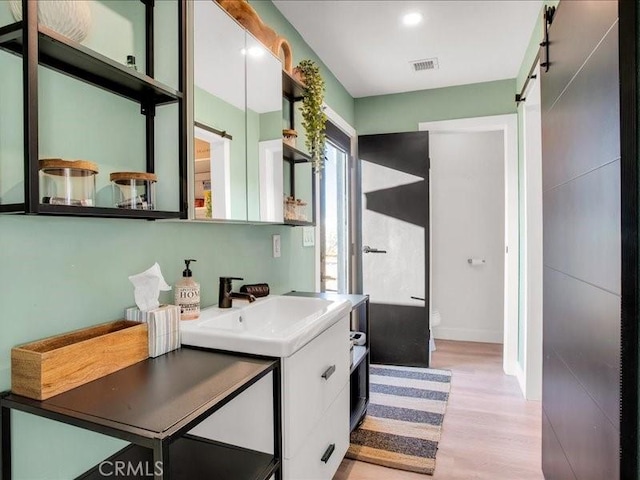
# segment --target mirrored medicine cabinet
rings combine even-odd
[[[193,2],[193,97],[194,101],[193,178],[189,208],[191,220],[283,223],[282,66],[281,61],[213,1]]]

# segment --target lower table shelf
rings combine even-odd
[[[270,478],[279,466],[280,462],[272,455],[193,436],[187,434],[170,445],[170,479],[175,480],[188,480],[210,478],[214,476],[216,480],[235,480],[239,479],[266,480]],[[154,475],[153,450],[132,444],[126,447],[98,465],[80,476],[75,480],[95,480],[109,478],[117,474],[117,478],[129,480],[147,479]]]
[[[369,403],[367,398],[363,397],[360,397],[356,399],[355,405],[352,404],[351,408],[350,419],[350,431],[353,431],[364,418]]]
[[[353,347],[352,359],[352,363],[350,373],[353,373],[355,369],[359,367],[359,365],[366,359],[366,355],[370,352],[366,346],[357,346],[357,345]]]

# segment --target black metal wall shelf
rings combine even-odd
[[[120,95],[134,101],[159,105],[176,102],[183,97],[181,93],[165,85],[146,75],[142,74],[61,35],[56,32],[38,24],[39,64]],[[23,47],[23,22],[19,22],[0,28],[0,48],[22,57]]]
[[[302,100],[302,95],[304,90],[304,86],[290,76],[287,72],[283,71],[282,75],[283,93],[283,97],[287,99],[289,103],[289,120],[290,128],[295,130],[295,104]],[[283,143],[283,160],[289,164],[289,173],[290,195],[295,197],[296,165],[303,164],[308,164],[312,161],[310,155],[298,149]],[[291,226],[316,226],[316,174],[314,169],[312,169],[311,177],[312,191],[311,205],[312,221],[305,221],[284,219],[284,224]]]
[[[290,226],[315,226],[315,222],[311,221],[290,220],[286,219],[285,218],[284,223],[284,224]]]
[[[0,28],[0,49],[22,57],[24,136],[24,203],[0,205],[0,213],[17,213],[101,217],[152,219],[187,218],[187,129],[185,95],[187,70],[186,65],[186,1],[177,1],[178,45],[178,90],[163,84],[154,78],[154,0],[141,0],[145,13],[145,74],[121,64],[82,45],[38,23],[37,16],[38,1],[22,0],[23,20]],[[178,103],[178,173],[179,205],[175,211],[139,211],[115,208],[83,207],[41,204],[39,188],[39,151],[38,134],[39,122],[38,89],[38,69],[39,65],[118,95],[141,105],[141,114],[145,115],[146,135],[145,141],[146,159],[145,171],[155,173],[155,121],[156,107],[171,104]]]
[[[25,205],[21,203],[17,203],[19,204],[8,204],[0,205],[0,213],[23,213]]]
[[[283,143],[283,160],[293,163],[307,163],[311,162],[311,157],[307,154],[298,149],[291,146]]]
[[[96,207],[87,207],[62,205],[40,204],[38,213],[48,215],[57,215],[87,217],[118,218],[145,219],[150,220],[161,219],[180,218],[180,212],[163,211],[153,210],[140,210]]]
[[[304,90],[304,86],[285,71],[283,69],[282,74],[282,82],[283,94],[289,101],[296,102],[302,100]]]

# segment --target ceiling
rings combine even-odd
[[[274,0],[274,4],[298,31],[354,98],[419,90],[513,78],[517,75],[542,5],[542,0],[498,1],[464,0],[449,1],[431,0],[427,1],[315,0],[294,1],[288,0]],[[438,58],[439,69],[415,72],[409,61]],[[417,11],[423,14],[423,23],[411,28],[402,25],[402,15]]]

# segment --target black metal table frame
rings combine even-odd
[[[278,466],[273,473],[276,480],[282,480],[281,383],[281,366],[280,359],[270,359],[275,361],[272,366],[250,380],[219,402],[194,414],[195,416],[185,424],[178,427],[171,427],[160,439],[150,431],[131,426],[123,426],[114,422],[113,425],[95,423],[87,416],[81,414],[71,415],[51,407],[44,409],[39,407],[40,401],[22,397],[18,401],[7,398],[11,391],[0,392],[0,480],[12,480],[11,447],[11,410],[17,410],[116,438],[151,449],[153,453],[153,465],[162,465],[162,469],[154,472],[154,480],[168,480],[170,476],[170,462],[169,447],[172,442],[180,438],[210,415],[234,399],[269,373],[273,371],[274,458]]]

